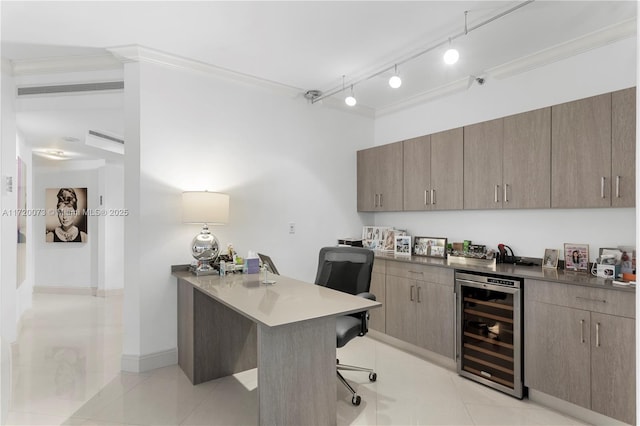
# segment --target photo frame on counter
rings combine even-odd
[[[586,272],[588,271],[589,254],[589,244],[564,243],[564,250],[565,270],[571,271]]]
[[[411,256],[411,236],[403,235],[401,236],[395,236],[394,241],[395,239],[394,246],[394,255]]]
[[[438,258],[446,258],[447,238],[437,237],[419,237],[414,237],[413,254],[417,256],[422,256]]]
[[[542,265],[543,268],[548,269],[556,269],[558,265],[559,254],[557,249],[545,249]]]

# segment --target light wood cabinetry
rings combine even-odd
[[[636,126],[636,91],[635,87],[612,93],[612,177],[613,193],[611,201],[613,207],[635,207],[635,175],[636,171],[635,164]]]
[[[545,108],[464,127],[464,209],[529,208],[550,208],[550,166],[551,144],[551,108]]]
[[[369,328],[385,333],[387,328],[385,327],[386,321],[385,317],[386,307],[386,260],[376,259],[374,262],[370,286],[370,292],[376,296],[376,301],[383,303],[380,308],[369,311]]]
[[[393,143],[359,151],[357,155],[357,205],[358,211],[401,211],[403,194],[402,188],[403,172],[403,165],[402,142]]]
[[[392,336],[450,358],[454,357],[454,332],[455,306],[453,297],[454,281],[453,270],[401,262],[387,261],[386,288],[386,333]]]
[[[404,210],[450,210],[463,208],[463,128],[449,130],[408,140],[403,142],[404,170]]]
[[[611,207],[611,93],[606,94],[557,105],[552,107],[552,207],[560,208],[593,207]]]
[[[551,156],[551,108],[544,108],[511,116],[504,118],[503,163],[502,208],[550,208]]]
[[[502,162],[503,140],[503,119],[501,118],[464,127],[464,209],[496,209],[502,207]]]
[[[635,424],[635,294],[613,290],[566,285],[541,281],[525,280],[525,317],[525,385],[534,389],[625,422]]]

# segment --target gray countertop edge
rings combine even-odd
[[[635,293],[635,286],[623,286],[613,285],[612,280],[596,277],[589,272],[581,272],[567,271],[560,269],[546,269],[539,266],[524,266],[509,264],[498,264],[494,267],[490,267],[456,264],[448,264],[446,259],[442,259],[419,256],[395,256],[390,253],[376,252],[376,259],[440,267],[457,270],[480,272],[529,279],[539,280],[566,284],[609,289],[619,291]]]

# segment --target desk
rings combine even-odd
[[[336,317],[347,314],[379,307],[380,303],[282,276],[270,276],[277,281],[274,285],[261,285],[259,274],[235,274],[224,276],[195,276],[187,271],[173,271],[178,283],[178,343],[179,365],[192,382],[196,384],[257,367],[258,375],[259,424],[266,425],[336,424]]]

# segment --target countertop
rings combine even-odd
[[[546,269],[539,266],[525,266],[509,264],[499,264],[490,267],[484,266],[477,266],[457,264],[449,264],[446,259],[442,259],[419,256],[396,256],[392,253],[376,252],[376,259],[427,265],[447,268],[457,270],[481,272],[500,275],[562,283],[566,284],[577,285],[599,288],[605,288],[619,291],[635,293],[635,286],[625,286],[613,285],[612,280],[596,277],[587,272],[581,272],[567,271],[560,269]]]
[[[343,315],[380,307],[382,303],[283,276],[270,274],[268,280],[275,280],[274,284],[268,285],[262,284],[263,274],[228,274],[222,277],[215,275],[196,276],[189,272],[174,266],[171,274],[180,280],[184,280],[195,288],[253,321],[268,327],[275,327],[319,318]]]

